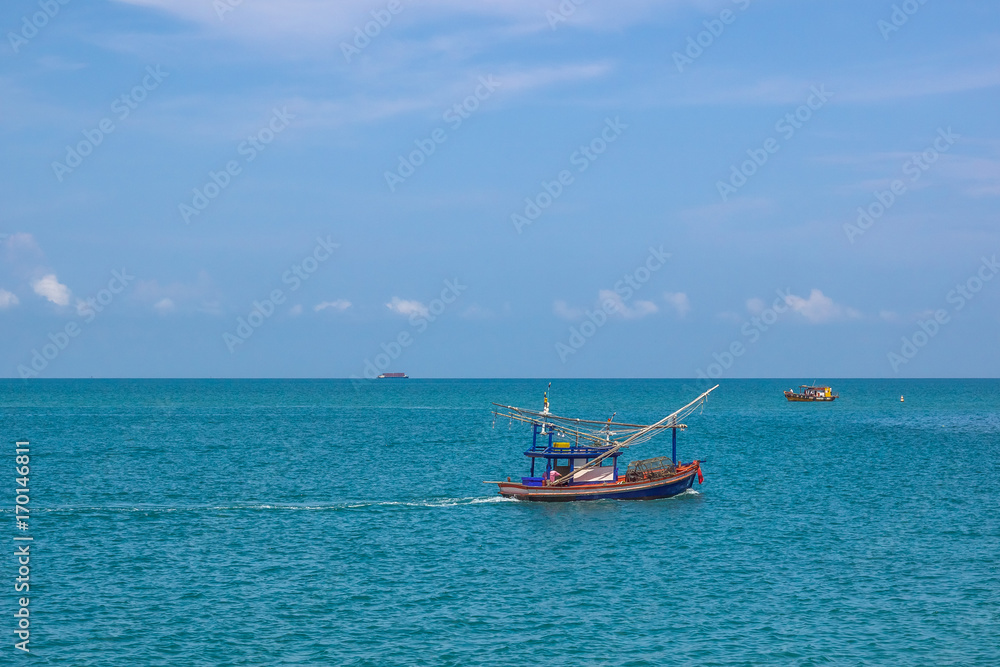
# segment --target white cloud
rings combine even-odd
[[[855,309],[834,303],[832,299],[826,296],[819,289],[812,289],[808,298],[804,298],[791,294],[787,295],[785,299],[786,304],[795,312],[801,315],[811,323],[820,323],[838,320],[861,318],[861,313]]]
[[[70,299],[70,289],[65,285],[59,283],[55,274],[47,274],[40,279],[33,282],[32,287],[35,293],[60,306],[68,306]]]
[[[578,319],[583,316],[584,312],[582,309],[569,306],[565,301],[560,300],[556,300],[553,305],[553,312],[559,318],[572,321]]]
[[[11,250],[21,248],[26,249],[39,250],[39,246],[32,235],[28,233],[15,233],[8,235],[6,234],[0,235],[0,240],[2,240],[7,248]]]
[[[34,276],[46,272],[44,254],[33,236],[27,233],[13,233],[11,234],[0,234],[0,261],[9,266],[10,270],[21,277]],[[1,109],[0,115],[4,115]]]
[[[747,309],[751,314],[756,315],[762,312],[766,308],[765,302],[761,299],[756,297],[748,299],[746,303]]]
[[[428,308],[421,302],[414,300],[405,300],[398,297],[392,297],[391,301],[385,304],[391,311],[397,314],[405,316],[419,315],[425,317],[429,314]]]
[[[163,298],[154,305],[154,309],[161,314],[164,315],[171,312],[175,310],[175,304],[172,299],[168,298]]]
[[[691,306],[688,298],[686,294],[682,292],[673,293],[667,291],[664,295],[665,301],[675,309],[679,317],[683,318],[690,310]]]
[[[619,294],[612,290],[599,290],[597,300],[593,307],[593,311],[600,311],[625,319],[639,319],[658,312],[658,307],[651,301],[638,300],[625,302]],[[586,309],[572,306],[561,300],[556,300],[553,305],[553,313],[562,319],[573,321],[583,318],[586,314]]]
[[[296,304],[289,309],[289,315],[295,317],[299,316],[303,312],[303,308],[301,304]]]
[[[478,87],[481,75],[478,68],[461,68],[463,73],[430,83],[438,75],[411,74],[396,81],[389,96],[381,88],[366,94],[358,92],[350,96],[329,98],[297,96],[282,100],[295,115],[295,127],[337,127],[357,123],[364,124],[378,122],[409,114],[439,114],[465,98]],[[501,98],[509,102],[513,97],[551,88],[556,84],[584,81],[604,76],[614,69],[609,63],[593,62],[550,67],[522,68],[500,67],[490,76],[499,84],[495,93],[498,99],[489,103],[492,108],[500,103]],[[399,73],[398,68],[375,76],[370,76],[355,86],[359,91],[369,84],[371,78],[385,79]],[[406,63],[420,61],[419,57],[407,59]]]
[[[546,87],[565,82],[584,80],[601,77],[611,72],[613,68],[610,63],[600,62],[581,64],[567,65],[556,67],[543,67],[525,70],[502,71],[497,77],[504,91],[527,91]]]
[[[122,3],[154,8],[203,25],[215,31],[249,37],[259,40],[292,37],[298,40],[333,39],[336,43],[353,41],[355,28],[373,20],[371,10],[385,11],[385,1],[375,4],[358,0],[257,0],[238,3],[210,2],[206,0],[117,0]],[[475,3],[464,0],[422,0],[418,10],[409,8],[409,1],[402,2],[403,9],[393,16],[385,32],[399,31],[398,24],[410,24],[477,15],[509,33],[511,23],[518,27],[514,34],[539,31],[552,32],[546,10],[559,13],[558,2],[539,5],[538,0],[481,0]],[[597,3],[573,5],[573,11],[564,23],[557,24],[563,29],[581,28],[611,30],[640,21],[664,9],[696,4],[693,0],[620,0],[612,5]],[[374,39],[388,39],[377,35]]]
[[[618,293],[612,290],[601,290],[598,295],[599,301],[602,305],[607,301],[611,302],[612,313],[626,319],[639,319],[658,312],[658,308],[653,302],[640,300],[633,301],[631,306],[627,304]]]
[[[993,158],[969,156],[955,154],[942,157],[942,163],[940,168],[943,174],[963,183],[967,194],[974,197],[985,197],[1000,196],[1000,160]]]
[[[19,304],[19,300],[15,294],[0,288],[0,309],[5,309]]]
[[[904,61],[893,59],[866,62],[854,68],[842,68],[824,79],[824,87],[830,94],[830,99],[838,104],[874,104],[906,100],[920,97],[957,94],[1000,87],[1000,71],[983,63],[996,58],[996,47],[988,47],[977,54],[982,62],[967,65],[924,56]],[[663,98],[667,103],[677,105],[796,105],[804,103],[815,83],[812,79],[778,75],[752,75],[730,68],[726,70],[705,67],[702,71],[706,76],[701,79],[677,77],[669,81],[674,94]]]
[[[221,307],[221,293],[207,272],[202,270],[195,281],[187,283],[183,282],[173,282],[162,286],[156,279],[137,282],[132,292],[132,296],[140,301],[151,305],[160,314],[177,311],[189,312],[194,311],[214,315],[220,315],[224,312]]]
[[[343,312],[352,306],[352,302],[342,299],[338,299],[333,301],[324,301],[314,306],[314,311],[318,312],[329,308],[339,312]]]
[[[899,320],[899,316],[896,312],[887,310],[880,310],[879,315],[880,319],[890,322],[894,322]]]

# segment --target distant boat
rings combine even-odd
[[[377,379],[406,379],[409,377],[404,373],[384,373],[379,375]]]
[[[690,489],[696,477],[701,483],[702,475],[699,459],[684,464],[677,460],[676,447],[677,430],[687,426],[680,421],[702,405],[715,386],[682,408],[654,424],[646,425],[613,422],[614,415],[605,422],[557,416],[550,413],[546,391],[542,412],[495,403],[494,416],[532,425],[532,444],[524,453],[531,461],[530,474],[520,478],[519,482],[506,481],[484,482],[498,485],[500,496],[529,501],[567,501],[609,499],[650,499],[674,496]],[[672,430],[672,455],[630,462],[624,475],[619,475],[618,458],[626,448],[643,443],[664,430]]]
[[[786,390],[783,394],[789,402],[827,402],[832,401],[838,398],[840,394],[832,394],[832,389],[828,386],[816,386],[800,385],[800,391]]]

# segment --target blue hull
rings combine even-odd
[[[577,488],[571,486],[557,487],[528,487],[517,484],[500,484],[500,495],[522,500],[548,502],[559,502],[608,499],[623,500],[639,500],[664,498],[679,495],[692,487],[697,471],[693,470],[682,475],[654,482],[606,485],[588,485]]]

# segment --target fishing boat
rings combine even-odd
[[[838,398],[839,394],[832,394],[832,388],[828,386],[819,386],[801,385],[798,392],[789,389],[784,392],[786,399],[791,402],[811,402],[815,401],[826,402],[832,401]]]
[[[547,390],[543,398],[543,409],[539,411],[494,403],[494,428],[497,417],[531,425],[532,431],[531,445],[523,454],[530,459],[530,473],[517,481],[488,481],[483,483],[498,485],[500,496],[529,501],[565,501],[611,499],[651,499],[675,496],[691,488],[696,477],[702,483],[701,461],[679,462],[677,456],[677,431],[688,428],[681,420],[703,405],[716,385],[688,404],[657,422],[649,425],[614,422],[615,415],[603,422],[555,415],[550,412]],[[618,459],[627,449],[646,442],[666,429],[672,431],[672,455],[634,461],[628,464],[624,476],[619,473]]]

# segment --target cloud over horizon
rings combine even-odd
[[[853,308],[835,303],[820,290],[813,288],[810,293],[809,297],[805,298],[790,294],[785,299],[786,304],[796,313],[800,315],[809,322],[814,324],[851,319],[861,319],[861,313]]]
[[[50,273],[32,282],[32,288],[36,294],[59,306],[65,306],[69,305],[71,292],[67,286],[58,282],[56,275]]]
[[[428,307],[420,301],[412,300],[406,300],[393,296],[391,301],[385,304],[390,311],[396,314],[408,317],[415,314],[426,318],[429,313]]]
[[[352,303],[350,301],[343,299],[339,299],[331,301],[324,301],[315,305],[313,309],[316,313],[326,309],[331,309],[338,312],[342,312],[352,307]]]
[[[18,305],[19,301],[18,297],[14,294],[4,289],[0,288],[0,309],[4,309]]]

